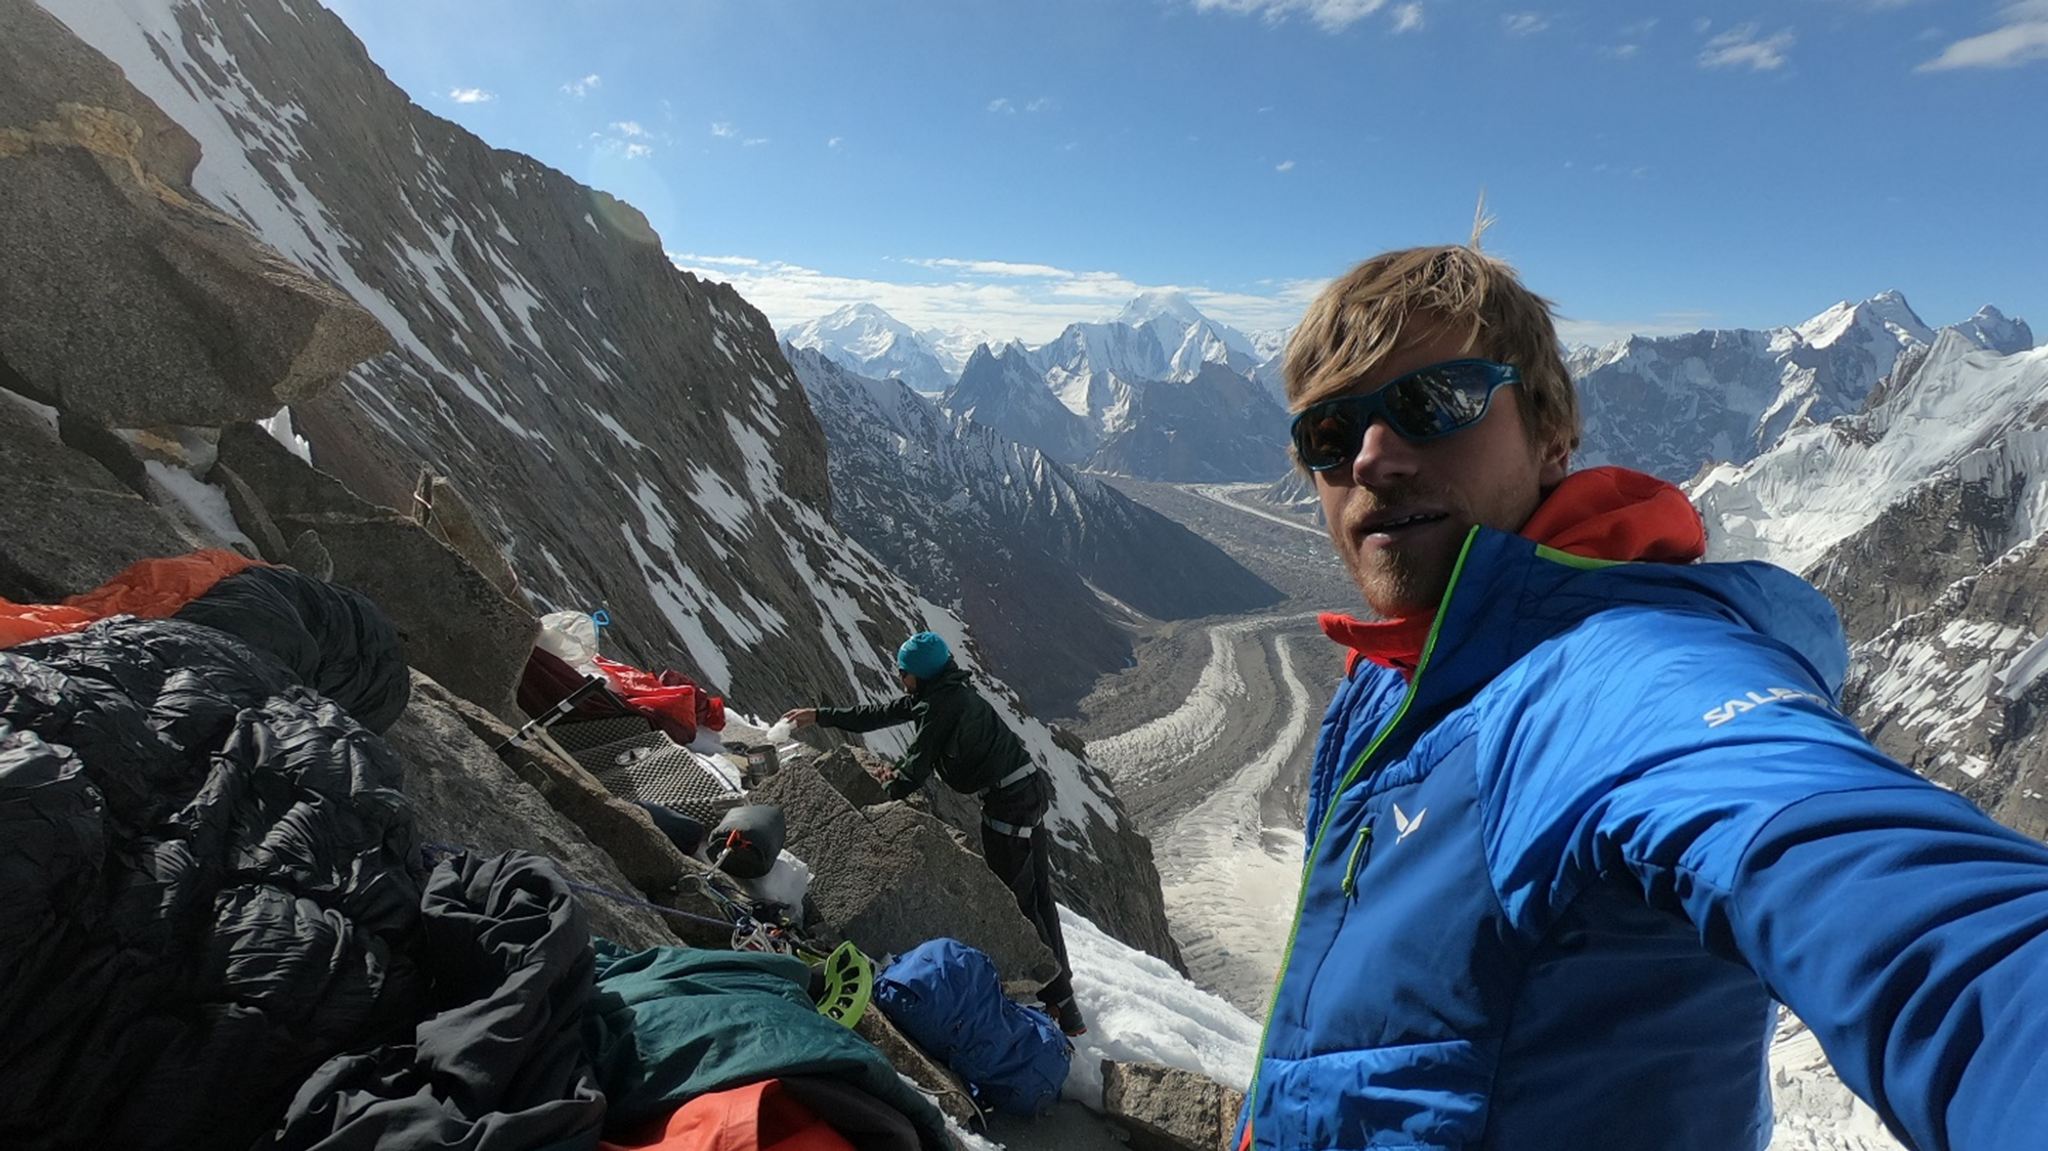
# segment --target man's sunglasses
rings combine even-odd
[[[1374,416],[1383,419],[1392,431],[1408,441],[1426,441],[1451,435],[1479,421],[1487,413],[1495,389],[1522,381],[1515,367],[1482,359],[1460,359],[1426,366],[1399,377],[1368,394],[1342,396],[1311,405],[1293,419],[1290,432],[1297,458],[1312,471],[1327,471],[1353,462]]]

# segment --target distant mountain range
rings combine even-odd
[[[1129,665],[1134,622],[1250,612],[1278,601],[1280,593],[1200,537],[1102,483],[961,414],[949,414],[898,379],[875,379],[854,373],[812,349],[784,348],[827,437],[833,520],[923,595],[957,613],[970,626],[992,667],[1041,715],[1066,715],[1100,677]]]
[[[1746,464],[1713,467],[1689,487],[1707,522],[1712,558],[1759,558],[1803,572],[1839,607],[1854,655],[1845,708],[1887,752],[1979,803],[2003,822],[2039,839],[2048,833],[2048,621],[2048,347],[2003,354],[1977,325],[1958,325],[1936,333],[1931,345],[1911,344],[1853,414],[1792,430]],[[2011,345],[2017,333],[1992,327],[1991,339]]]
[[[1579,386],[1586,433],[1577,458],[1581,466],[1616,463],[1682,482],[1712,463],[1745,463],[1797,431],[1855,412],[1902,358],[1924,355],[1940,335],[1913,312],[1902,295],[1892,290],[1857,304],[1841,303],[1798,325],[1764,330],[1711,330],[1669,337],[1632,337],[1598,349],[1579,349],[1568,364]],[[2009,354],[2033,347],[2029,326],[1986,306],[1965,322],[1945,328],[1968,346]]]
[[[854,305],[788,332],[783,339],[870,378],[895,377],[943,406],[1072,466],[1156,480],[1268,480],[1284,473],[1283,332],[1249,336],[1205,316],[1180,292],[1147,292],[1103,322],[1072,324],[1047,344],[993,343],[976,335],[914,330],[872,304]],[[1584,467],[1613,462],[1681,481],[1714,463],[1745,463],[1795,430],[1853,413],[1899,358],[1931,347],[1941,331],[1952,331],[1971,346],[2009,354],[2033,347],[2030,327],[1988,305],[1966,320],[1937,331],[1920,319],[1897,291],[1857,303],[1841,302],[1802,323],[1782,328],[1705,330],[1680,336],[1631,337],[1603,347],[1571,348],[1567,363],[1579,386],[1586,431],[1577,459]]]
[[[1204,316],[1179,292],[1147,292],[1106,322],[1069,325],[1057,339],[1039,346],[978,340],[963,361],[954,358],[970,341],[935,331],[917,332],[872,304],[853,305],[785,333],[784,341],[869,378],[898,378],[957,416],[966,417],[1066,464],[1155,481],[1265,480],[1284,468],[1284,411],[1277,398],[1277,338],[1254,338]]]

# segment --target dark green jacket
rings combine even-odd
[[[916,790],[935,771],[948,786],[967,795],[983,792],[1033,761],[1018,739],[986,700],[970,684],[968,673],[949,660],[930,681],[921,681],[915,695],[900,696],[888,703],[844,708],[818,708],[818,724],[860,733],[911,722],[917,725],[908,748],[896,766],[897,778],[884,788],[889,798],[899,799]]]

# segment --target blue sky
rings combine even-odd
[[[1560,306],[1568,339],[1796,323],[1836,303],[1898,288],[1930,324],[1957,322],[1988,301],[2048,332],[2048,0],[1802,0],[1679,8],[1599,1],[1540,8],[1425,0],[327,0],[418,104],[639,206],[680,265],[735,285],[780,327],[872,300],[909,323],[1044,341],[1069,321],[1103,319],[1143,288],[1181,288],[1209,315],[1252,331],[1289,327],[1319,284],[1383,248],[1465,240],[1482,190],[1495,221],[1485,243]]]

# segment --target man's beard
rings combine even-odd
[[[1376,549],[1373,558],[1368,561],[1355,533],[1347,536],[1351,546],[1339,548],[1348,570],[1373,613],[1392,620],[1435,609],[1444,589],[1436,583],[1448,579],[1448,570],[1437,570],[1438,556],[1400,547]],[[1452,494],[1428,485],[1404,483],[1377,489],[1366,489],[1370,504],[1348,519],[1347,527],[1386,510],[1423,505],[1454,513],[1457,503]]]
[[[1434,606],[1438,595],[1423,593],[1424,573],[1419,570],[1414,557],[1404,553],[1382,550],[1374,560],[1368,563],[1356,552],[1347,553],[1347,565],[1368,606],[1385,618],[1403,618]],[[1379,605],[1388,605],[1388,610],[1382,614]]]

